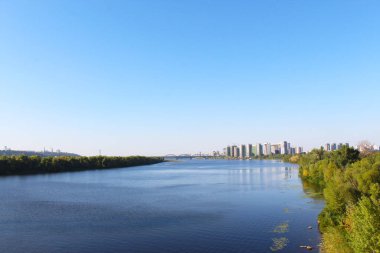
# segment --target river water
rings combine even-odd
[[[277,161],[195,160],[185,160],[154,165],[120,169],[101,170],[43,175],[0,177],[0,252],[56,253],[159,252],[219,252],[306,252],[300,245],[318,246],[320,238],[316,224],[317,216],[323,207],[323,201],[313,196],[312,191],[306,188],[298,177],[298,166]],[[317,246],[312,252],[318,252]]]

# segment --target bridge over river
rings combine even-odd
[[[202,154],[182,154],[178,155],[172,154],[168,154],[162,157],[167,160],[189,159],[206,159],[213,158],[214,156]]]

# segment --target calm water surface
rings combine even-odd
[[[298,177],[298,170],[295,165],[274,161],[183,160],[183,161],[131,168],[31,176],[9,177],[0,178],[0,252],[34,252],[38,253],[53,252],[65,253],[76,252],[86,253],[109,252],[219,252],[306,252],[299,245],[311,245],[316,246],[319,242],[316,219],[323,206],[322,200],[312,199]],[[281,242],[279,246],[274,245],[275,241]],[[310,224],[314,229],[306,229]]]

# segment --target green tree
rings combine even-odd
[[[348,214],[346,219],[348,224],[347,230],[350,244],[353,249],[355,253],[360,253],[364,252],[373,253],[380,253],[380,210],[379,206],[374,203],[367,197],[363,197],[358,203],[357,205],[353,206],[349,209]]]

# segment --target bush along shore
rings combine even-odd
[[[126,167],[146,165],[159,163],[164,161],[164,159],[159,157],[132,156],[126,157],[102,156],[82,157],[51,157],[29,156],[22,155],[24,156],[0,156],[0,176],[13,175],[24,175],[29,174],[50,173],[64,172],[77,171],[101,169],[121,168]]]
[[[297,155],[286,160],[297,163],[300,165],[299,173],[302,179],[322,189],[324,198],[326,202],[325,207],[318,217],[319,227],[322,234],[322,246],[325,253],[380,253],[380,153],[375,153],[363,156],[355,149],[347,147],[343,147],[342,149],[331,152],[326,152],[322,149],[318,150],[314,150],[307,154]]]

